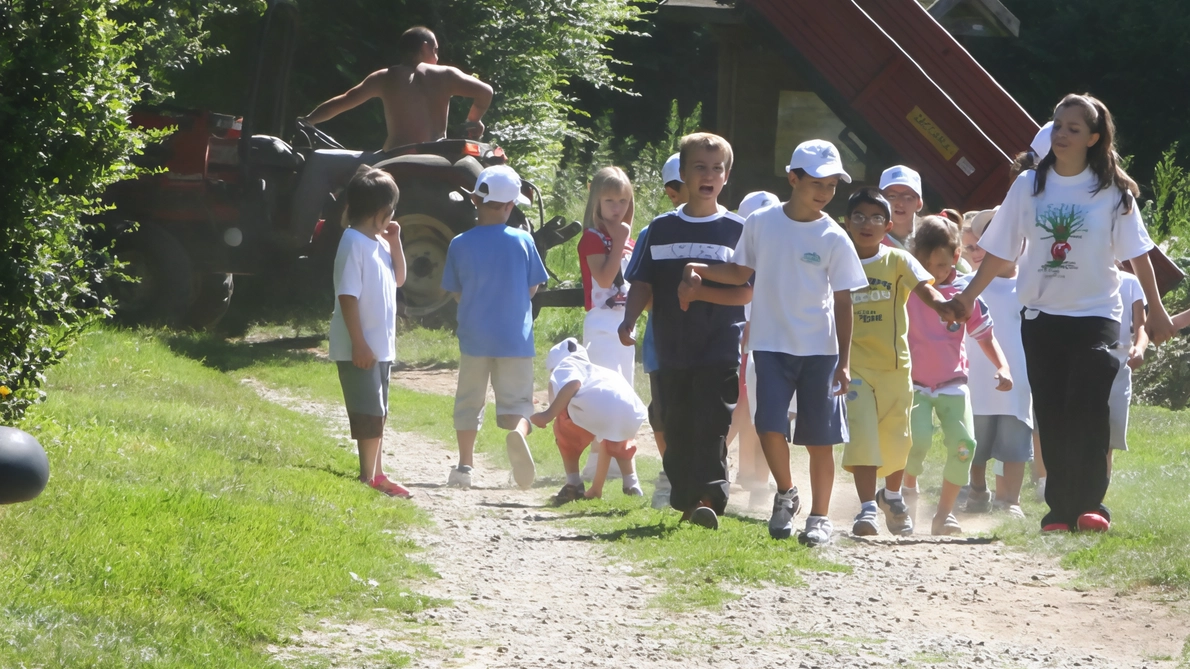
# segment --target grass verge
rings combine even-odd
[[[38,500],[0,509],[0,666],[131,666],[243,667],[276,666],[263,648],[318,620],[375,616],[374,610],[413,612],[433,603],[413,592],[411,584],[433,573],[410,557],[418,550],[404,535],[410,525],[425,521],[414,506],[382,497],[356,483],[357,460],[349,450],[329,447],[320,422],[264,401],[233,378],[174,354],[156,336],[102,329],[86,336],[48,378],[49,401],[31,411],[21,427],[35,435],[47,450],[53,469],[49,487]]]
[[[1113,479],[1105,501],[1112,512],[1112,530],[1105,535],[1080,533],[1040,535],[1036,524],[1047,509],[1030,490],[1023,497],[1029,520],[1006,523],[997,532],[1010,544],[1060,556],[1063,566],[1078,570],[1085,585],[1103,585],[1124,590],[1139,586],[1162,588],[1183,597],[1190,589],[1190,517],[1190,414],[1152,407],[1134,406],[1131,411],[1129,437],[1130,451],[1116,454]]]
[[[715,531],[680,523],[678,514],[674,510],[655,511],[647,505],[651,486],[646,486],[646,498],[612,495],[604,499],[571,503],[558,510],[572,525],[603,543],[611,554],[622,558],[666,584],[666,590],[654,600],[654,604],[665,609],[684,610],[699,607],[718,607],[741,596],[744,590],[770,584],[781,586],[804,586],[800,572],[849,572],[850,568],[824,559],[816,552],[801,546],[796,540],[776,541],[769,538],[765,521],[729,515],[721,517],[719,530]]]

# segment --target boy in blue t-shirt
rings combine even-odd
[[[453,239],[449,247],[441,285],[459,301],[457,334],[461,353],[453,419],[459,446],[459,464],[451,470],[447,485],[470,488],[475,440],[482,422],[489,378],[496,398],[497,425],[508,431],[506,446],[516,485],[527,490],[535,479],[535,467],[525,438],[531,429],[528,417],[533,414],[534,344],[531,300],[540,285],[547,281],[547,273],[529,233],[506,225],[514,206],[528,203],[521,193],[521,180],[514,170],[506,166],[492,166],[481,171],[471,198],[477,209],[477,226]]]
[[[744,320],[743,307],[699,302],[683,311],[677,293],[687,262],[696,261],[712,264],[729,261],[744,227],[741,219],[718,204],[717,199],[727,179],[732,163],[731,146],[721,137],[705,132],[683,137],[680,152],[681,173],[689,200],[675,211],[655,218],[634,253],[635,259],[626,279],[632,283],[620,332],[622,344],[635,345],[634,332],[639,315],[652,300],[653,335],[658,362],[654,399],[659,405],[666,442],[662,465],[671,485],[670,506],[684,513],[682,518],[711,529],[718,527],[718,516],[724,512],[729,492],[725,441],[738,395],[739,346]],[[740,305],[750,300],[750,288],[744,287],[745,296]]]

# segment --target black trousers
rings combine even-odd
[[[726,437],[739,392],[738,365],[718,365],[686,369],[663,369],[656,372],[661,398],[660,405],[667,445],[663,460],[663,467],[672,486],[670,498],[672,507],[683,512],[693,509],[703,498],[707,499],[715,512],[721,515],[725,509],[729,493]]]
[[[1119,338],[1120,323],[1106,318],[1058,316],[1026,310],[1022,323],[1022,340],[1047,479],[1045,495],[1050,510],[1041,524],[1064,523],[1074,526],[1080,514],[1091,511],[1108,512],[1102,503],[1108,487],[1107,458],[1110,443],[1109,400],[1112,386],[1120,364],[1112,351]]]

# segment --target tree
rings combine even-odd
[[[142,148],[147,136],[130,127],[127,119],[133,105],[147,95],[156,95],[153,83],[205,53],[203,21],[214,12],[234,10],[219,3],[123,0],[13,0],[0,6],[0,194],[0,307],[0,423],[16,420],[31,403],[41,398],[45,370],[63,357],[69,345],[90,323],[108,312],[98,289],[113,271],[106,249],[93,247],[94,215],[103,209],[98,197],[109,183],[136,174],[128,159]]]

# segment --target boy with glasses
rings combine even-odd
[[[868,285],[852,292],[853,316],[851,386],[847,396],[849,442],[844,447],[843,468],[852,473],[862,507],[852,526],[854,536],[877,535],[877,508],[883,509],[888,530],[896,536],[913,533],[913,521],[901,495],[901,484],[911,445],[910,416],[914,398],[910,369],[907,302],[915,292],[924,303],[942,314],[945,298],[931,286],[933,277],[910,253],[881,243],[894,225],[891,205],[876,189],[867,188],[856,191],[849,199],[846,226],[864,269]],[[883,476],[885,488],[877,492],[877,482]]]

